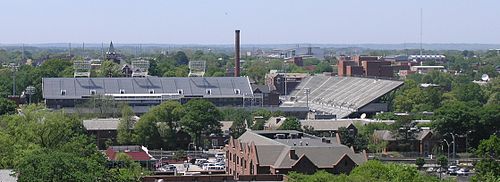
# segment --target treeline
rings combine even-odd
[[[106,157],[97,148],[92,138],[86,135],[85,130],[80,119],[73,115],[68,115],[61,112],[49,112],[43,106],[35,105],[29,105],[21,109],[22,114],[4,115],[0,117],[0,168],[5,169],[13,169],[18,175],[18,181],[134,181],[139,181],[140,176],[149,173],[142,169],[138,163],[132,163],[128,157],[117,158],[125,163],[119,167],[109,167]]]

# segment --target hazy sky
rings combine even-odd
[[[0,0],[0,43],[34,43],[81,42],[96,43],[112,41],[119,43],[159,43],[230,44],[234,42],[234,29],[241,29],[243,44],[262,43],[331,43],[335,44],[354,43],[397,43],[420,42],[420,8],[423,8],[423,43],[500,43],[500,0],[342,0],[179,0],[175,1],[167,0]]]

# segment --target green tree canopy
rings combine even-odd
[[[302,127],[300,122],[297,118],[293,117],[288,117],[281,125],[278,129],[281,130],[293,130],[302,131]]]
[[[196,146],[202,146],[202,136],[208,136],[212,134],[221,134],[221,125],[219,121],[222,117],[220,112],[210,101],[194,99],[189,101],[184,106],[185,113],[181,119],[180,123],[183,130],[190,134]]]

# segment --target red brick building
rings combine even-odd
[[[353,56],[351,60],[346,60],[349,58],[344,57],[338,61],[338,76],[357,76],[378,77],[394,77],[394,71],[392,65],[391,67],[391,62],[381,60],[376,56]]]
[[[363,163],[367,160],[366,153],[355,153],[352,148],[333,142],[324,138],[317,137],[300,132],[291,130],[279,130],[277,131],[247,131],[237,139],[231,138],[228,145],[225,146],[226,156],[226,167],[227,173],[235,176],[244,175],[269,174],[286,174],[291,171],[295,171],[303,173],[310,174],[320,170],[324,170],[334,174],[345,173],[349,173],[354,167]]]

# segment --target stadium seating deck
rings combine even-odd
[[[337,115],[337,118],[343,118],[375,100],[402,85],[403,81],[386,80],[369,78],[351,77],[312,76],[311,76],[304,79],[290,95],[289,101],[282,105],[284,107],[304,107],[307,105],[306,88],[309,88],[309,106],[311,110],[313,110]]]

